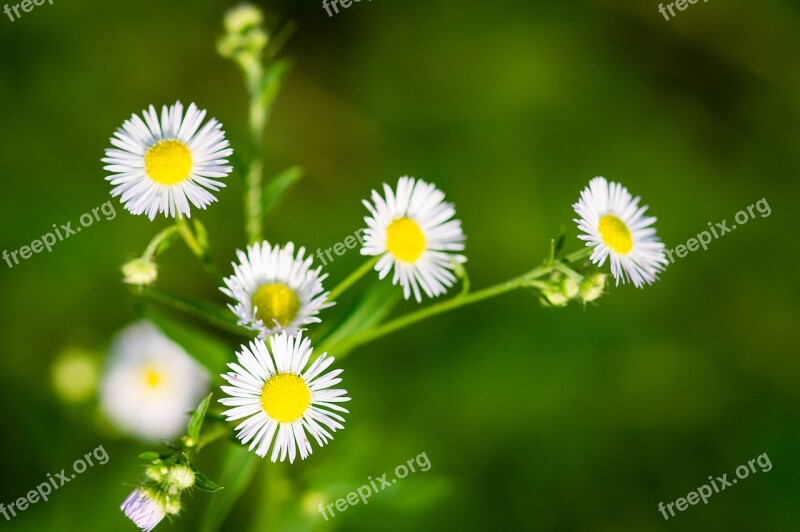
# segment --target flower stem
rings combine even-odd
[[[594,248],[587,246],[564,257],[563,261],[567,263],[573,263],[590,257],[592,253]]]
[[[264,81],[264,69],[261,61],[253,59],[242,66],[249,97],[249,109],[250,159],[245,180],[245,195],[244,199],[245,227],[248,243],[252,244],[263,241],[263,164],[264,160],[263,145],[263,138],[266,125],[266,107],[262,93]]]
[[[363,264],[330,292],[328,299],[328,301],[333,301],[359,280],[374,267],[380,257],[377,256],[372,258],[371,258]]]
[[[178,235],[179,229],[177,225],[171,225],[156,234],[150,242],[144,252],[141,258],[147,260],[151,260],[158,254],[160,246],[164,243],[168,246],[174,238]]]
[[[551,272],[552,268],[548,266],[541,266],[517,278],[487,288],[462,295],[432,305],[389,321],[384,324],[351,337],[340,345],[339,350],[343,352],[338,357],[356,347],[401,329],[418,322],[449,311],[490,298],[498,296],[522,287]]]
[[[208,250],[206,247],[200,244],[185,219],[182,217],[177,219],[176,226],[187,246],[195,256],[199,258],[207,272],[218,281],[221,281],[223,277],[214,265]]]

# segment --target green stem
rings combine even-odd
[[[223,277],[214,264],[207,248],[201,246],[185,219],[182,217],[177,219],[176,226],[187,246],[195,256],[199,258],[207,272],[220,283]]]
[[[262,95],[264,80],[264,71],[262,63],[258,60],[253,59],[245,64],[241,64],[249,96],[249,108],[250,160],[245,181],[245,195],[244,199],[245,227],[247,238],[250,244],[261,242],[263,238],[263,137],[266,124],[266,107]]]
[[[177,236],[179,229],[176,225],[171,225],[156,234],[150,242],[142,255],[142,259],[149,260],[153,259],[157,254],[159,246],[164,242],[169,242]]]
[[[563,261],[567,263],[573,263],[590,257],[592,253],[594,248],[587,246],[566,256]]]
[[[155,288],[145,288],[134,292],[136,295],[160,302],[175,309],[200,319],[224,331],[251,339],[255,334],[237,325],[233,319],[229,321],[221,317],[216,316],[215,314],[200,307],[194,303],[180,298]]]
[[[487,299],[498,296],[522,287],[551,272],[551,268],[547,266],[541,266],[517,278],[477,291],[464,295],[460,295],[389,321],[382,325],[353,336],[341,344],[338,348],[343,354],[361,345],[421,321],[446,312]]]
[[[370,259],[363,264],[332,290],[327,300],[329,301],[333,301],[363,277],[368,272],[373,269],[379,258],[378,256],[377,256]]]

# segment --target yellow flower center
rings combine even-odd
[[[173,139],[160,141],[149,148],[145,156],[146,172],[150,178],[160,184],[171,185],[181,182],[189,176],[192,165],[192,159],[190,150],[183,142]]]
[[[629,253],[633,246],[633,241],[632,236],[627,226],[618,217],[608,214],[601,217],[598,228],[604,242],[613,250],[618,253],[623,254]]]
[[[387,247],[390,253],[397,259],[406,262],[414,263],[420,257],[425,250],[426,244],[425,236],[417,223],[409,218],[404,217],[397,219],[390,224],[387,229]]]
[[[285,327],[289,325],[295,317],[300,305],[297,295],[293,290],[282,284],[277,283],[261,285],[251,297],[252,304],[257,308],[256,315],[258,319],[262,320],[265,326],[270,327],[274,326],[276,320],[281,326]]]
[[[279,422],[284,423],[292,422],[300,418],[311,404],[311,392],[308,386],[300,376],[288,373],[281,373],[273,376],[266,382],[262,390],[261,401],[262,408],[267,415]]]
[[[162,375],[154,368],[150,366],[144,368],[143,373],[144,382],[146,387],[151,390],[157,388],[162,384],[163,380]]]

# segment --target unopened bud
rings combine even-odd
[[[263,21],[263,13],[259,8],[250,4],[242,4],[227,11],[224,18],[224,26],[227,32],[232,33],[241,33],[251,27],[261,25]]]
[[[148,259],[138,258],[123,265],[122,272],[124,276],[123,283],[141,286],[147,286],[152,284],[157,278],[157,267],[155,263]]]
[[[195,484],[196,477],[194,471],[189,467],[185,465],[175,465],[168,471],[167,480],[171,487],[173,487],[180,491],[190,488]]]
[[[590,302],[597,299],[603,295],[607,278],[607,274],[599,273],[591,274],[583,280],[580,285],[580,297],[585,302]]]
[[[182,511],[182,506],[179,497],[173,496],[168,496],[165,507],[166,513],[173,516],[178,514]]]

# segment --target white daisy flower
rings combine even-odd
[[[271,461],[294,461],[299,449],[300,458],[305,460],[313,451],[306,435],[306,429],[321,448],[333,437],[327,430],[343,429],[344,418],[334,411],[349,413],[339,403],[349,401],[346,390],[330,388],[341,382],[341,369],[322,374],[335,360],[324,353],[304,371],[313,351],[309,339],[282,333],[270,337],[270,349],[261,339],[256,339],[237,353],[238,363],[227,364],[233,371],[221,376],[232,386],[222,386],[222,391],[231,396],[218,400],[224,405],[232,408],[222,413],[229,421],[245,418],[236,428],[238,438],[259,456],[264,457],[272,445]]]
[[[234,275],[224,279],[225,287],[219,288],[222,292],[236,300],[236,305],[228,305],[239,319],[239,324],[257,332],[262,339],[283,330],[296,335],[304,325],[319,322],[318,311],[334,304],[325,302],[330,293],[323,290],[322,281],[327,278],[327,274],[321,275],[321,267],[310,269],[314,258],[311,254],[304,258],[305,248],[301,246],[295,255],[294,243],[290,242],[283,247],[276,245],[272,247],[267,241],[249,246],[246,253],[237,250],[238,264],[233,263]]]
[[[138,527],[145,532],[153,530],[164,518],[166,514],[166,507],[164,502],[150,490],[140,488],[135,490],[125,499],[120,508],[129,519]]]
[[[428,297],[435,297],[443,294],[457,281],[454,274],[455,264],[466,263],[466,257],[452,252],[463,251],[465,238],[460,220],[454,219],[455,209],[452,204],[444,202],[445,195],[433,185],[410,177],[400,177],[395,192],[384,183],[384,198],[374,189],[371,195],[372,202],[362,201],[372,215],[364,218],[367,225],[361,255],[380,256],[375,268],[382,280],[394,268],[392,283],[403,286],[404,297],[408,299],[412,290],[417,301],[421,302],[420,286]]]
[[[611,270],[617,284],[632,281],[637,288],[652,283],[657,279],[658,273],[664,270],[667,264],[667,260],[663,253],[665,246],[657,237],[655,228],[651,227],[656,218],[643,215],[649,207],[639,205],[640,197],[633,197],[624,186],[614,182],[608,182],[604,177],[595,177],[582,192],[579,201],[572,206],[580,218],[574,220],[585,234],[578,236],[594,249],[590,258],[592,262],[601,266],[610,256]]]
[[[114,173],[106,178],[114,187],[111,192],[112,197],[120,196],[124,207],[133,214],[146,214],[152,221],[159,212],[169,217],[191,217],[189,203],[202,210],[217,199],[212,193],[226,186],[219,179],[227,176],[232,170],[226,158],[233,153],[218,121],[213,118],[200,127],[207,113],[191,103],[184,116],[182,103],[178,102],[170,107],[163,106],[160,118],[152,105],[139,116],[135,114],[125,121],[110,140],[114,148],[105,149],[104,170]]]
[[[156,441],[160,439],[178,436],[183,433],[189,418],[187,413],[193,410],[208,389],[208,373],[178,345],[169,339],[149,322],[140,322],[126,328],[118,335],[110,349],[110,360],[101,385],[100,402],[105,415],[124,432],[145,440]]]

